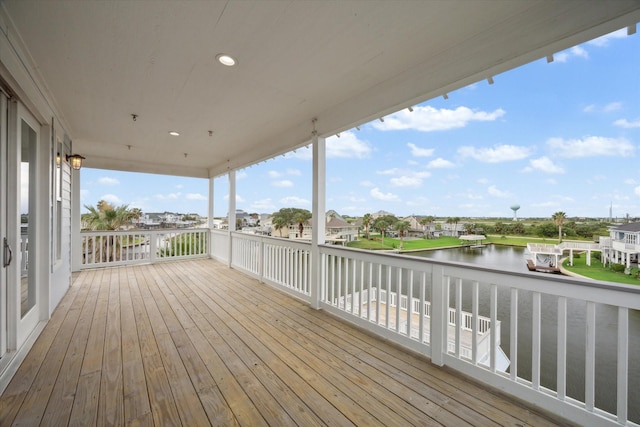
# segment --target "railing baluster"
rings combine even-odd
[[[458,278],[455,285],[456,287],[455,313],[455,354],[456,358],[460,358],[460,353],[462,318],[462,279]]]
[[[497,284],[491,284],[490,287],[490,337],[491,346],[490,351],[490,368],[492,372],[496,373],[497,358],[496,349],[498,345],[498,341],[497,326],[498,322],[497,317]]]
[[[512,381],[517,381],[518,361],[518,289],[512,287],[511,291],[510,310],[510,377]]]
[[[395,329],[397,332],[401,332],[400,328],[401,320],[401,315],[402,304],[401,300],[402,290],[402,268],[398,267],[397,270],[396,298]]]
[[[420,302],[419,309],[419,340],[421,343],[426,342],[424,329],[425,307],[425,302],[426,296],[425,297],[426,280],[426,272],[423,271],[421,279],[419,297]]]
[[[557,374],[556,383],[557,395],[559,400],[565,400],[566,396],[566,371],[567,341],[567,297],[558,297],[557,334]]]
[[[540,346],[541,328],[541,294],[538,292],[534,292],[532,296],[533,299],[532,304],[532,351],[531,363],[532,377],[532,387],[534,390],[538,390],[540,385],[540,356],[541,350]]]
[[[472,284],[472,325],[471,329],[472,335],[472,363],[477,366],[478,363],[478,308],[479,286],[479,282],[475,280]]]
[[[588,411],[592,412],[594,408],[595,396],[595,329],[596,325],[595,318],[595,303],[591,301],[588,301],[586,307],[586,335],[585,358],[585,406]]]
[[[622,425],[627,422],[628,412],[627,404],[628,388],[628,375],[629,377],[628,366],[629,316],[628,309],[624,307],[618,307],[618,332],[617,385],[617,417],[618,423]]]

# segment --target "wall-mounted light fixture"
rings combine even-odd
[[[82,166],[82,161],[86,158],[82,156],[77,154],[72,154],[74,155],[68,155],[67,154],[66,159],[74,170],[80,170]]]
[[[58,152],[57,151],[56,158],[56,166],[60,166],[61,162],[61,154]]]

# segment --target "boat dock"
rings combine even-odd
[[[529,271],[533,271],[549,273],[560,274],[561,272],[560,268],[556,267],[546,266],[541,266],[535,265],[533,261],[531,259],[527,260],[527,267]]]

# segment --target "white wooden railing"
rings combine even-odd
[[[209,246],[210,234],[208,229],[175,229],[167,230],[106,231],[81,232],[81,269],[122,265],[137,263],[145,263],[202,257],[209,257]]]
[[[222,248],[231,241],[232,266],[383,337],[429,356],[433,363],[450,367],[582,425],[639,425],[640,417],[637,407],[640,400],[640,368],[636,362],[640,343],[640,287],[533,273],[514,273],[458,263],[437,261],[403,255],[380,253],[320,245],[314,261],[311,244],[283,239],[253,236],[241,233],[214,233],[213,240],[220,238]],[[488,361],[480,361],[484,340],[490,350],[502,343],[511,363],[506,373],[498,369],[499,352],[489,351]],[[311,271],[315,261],[320,267],[319,289],[314,293]],[[610,360],[603,360],[604,349],[609,353]],[[392,309],[399,299],[402,310]],[[311,295],[318,295],[318,301],[311,301]],[[599,353],[596,364],[596,345]]]

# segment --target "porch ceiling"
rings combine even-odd
[[[640,21],[640,1],[390,1],[103,1],[99,2],[7,0],[1,4],[10,18],[3,24],[5,32],[24,45],[46,84],[47,95],[61,113],[60,119],[73,137],[73,150],[87,157],[86,166],[202,177],[219,175],[309,143],[313,117],[320,135],[327,136],[431,98]],[[215,61],[218,53],[231,53],[239,62],[234,68],[225,67]],[[179,138],[168,135],[171,129],[180,132]]]

